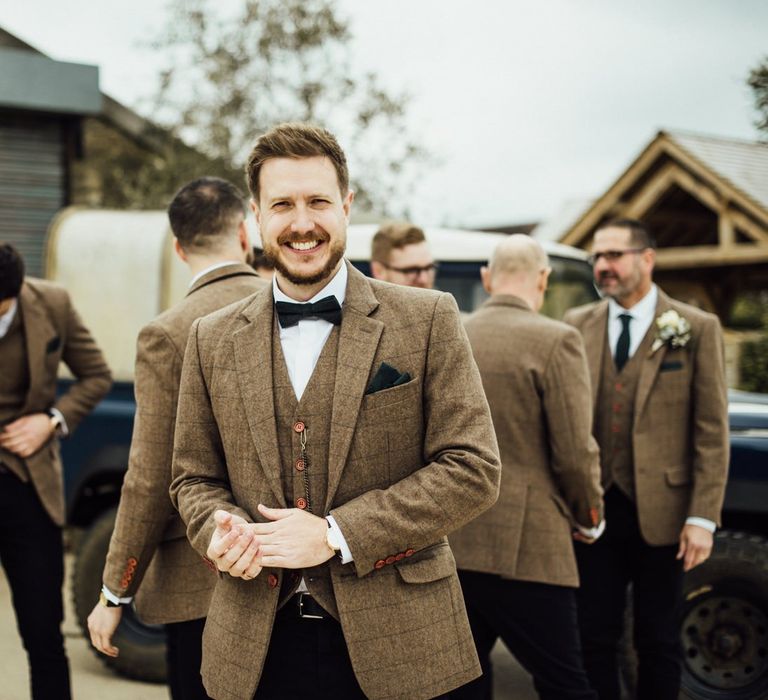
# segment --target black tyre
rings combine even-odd
[[[713,553],[709,560],[685,576],[685,601],[681,624],[681,638],[684,656],[682,687],[682,697],[697,700],[768,700],[768,541],[743,533],[724,531],[716,535]]]
[[[120,650],[118,658],[111,658],[99,653],[91,647],[101,661],[120,674],[133,679],[151,682],[165,682],[167,677],[165,645],[166,646],[165,632],[162,626],[148,625],[140,621],[132,607],[127,605],[113,641]],[[102,514],[83,534],[76,552],[75,566],[72,576],[72,592],[75,611],[78,622],[88,640],[87,618],[98,599],[102,578],[103,569],[117,510],[113,508]]]

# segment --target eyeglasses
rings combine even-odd
[[[391,266],[384,263],[380,263],[386,268],[402,274],[410,278],[417,278],[420,274],[424,273],[430,276],[434,276],[437,272],[439,268],[439,263],[435,262],[425,266],[404,267],[404,268]]]
[[[594,253],[587,257],[587,262],[593,267],[602,257],[608,262],[615,262],[622,258],[625,254],[632,253],[638,253],[643,252],[646,248],[632,248],[634,249],[616,250],[611,250]]]

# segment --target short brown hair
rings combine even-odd
[[[248,187],[253,198],[258,202],[260,189],[259,184],[260,171],[264,163],[270,158],[306,158],[320,156],[329,158],[336,171],[339,188],[343,197],[349,189],[349,177],[346,156],[334,136],[328,131],[320,127],[304,123],[282,123],[260,136],[249,156],[246,167],[246,175]]]
[[[381,226],[372,240],[371,260],[387,265],[389,262],[392,249],[400,249],[409,245],[421,243],[427,241],[424,232],[421,228],[407,222],[390,222]]]
[[[599,226],[596,232],[607,228],[622,228],[628,230],[630,234],[630,244],[634,247],[643,249],[648,248],[656,248],[656,242],[647,225],[640,220],[628,218],[614,218]]]
[[[198,252],[215,249],[222,243],[221,239],[235,234],[246,213],[246,204],[244,196],[241,191],[228,181],[215,177],[201,177],[186,184],[175,194],[168,208],[169,222],[174,235],[183,249],[188,252]]]

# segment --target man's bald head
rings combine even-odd
[[[516,278],[536,276],[541,270],[547,267],[549,263],[547,254],[539,243],[528,235],[520,234],[512,234],[498,244],[489,263],[490,278]]]
[[[526,301],[534,310],[538,310],[543,302],[543,297],[550,269],[548,257],[542,246],[528,235],[520,234],[512,234],[499,243],[495,250],[487,268],[482,269],[483,284],[490,295],[508,294],[519,297]]]

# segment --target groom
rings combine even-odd
[[[330,132],[304,124],[282,124],[259,138],[247,165],[249,186],[265,252],[277,271],[270,288],[195,323],[190,333],[180,388],[171,491],[194,547],[223,573],[216,583],[204,633],[202,676],[211,697],[270,700],[299,697],[424,700],[442,695],[480,674],[454,561],[445,536],[493,504],[498,492],[499,458],[487,403],[454,299],[448,294],[397,286],[365,278],[343,259],[352,198],[344,153]]]

